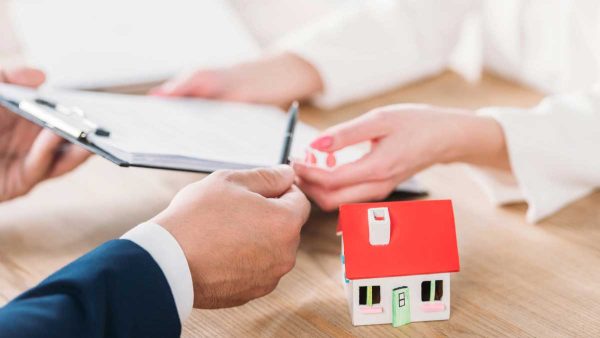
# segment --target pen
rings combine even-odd
[[[288,113],[288,121],[286,131],[284,138],[283,148],[282,150],[280,162],[282,164],[290,164],[289,158],[294,134],[295,127],[298,119],[299,105],[298,101],[294,101],[290,107]]]

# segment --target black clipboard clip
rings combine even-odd
[[[41,98],[37,98],[34,100],[25,100],[15,103],[20,109],[39,120],[44,122],[48,127],[57,129],[76,139],[81,140],[87,139],[88,135],[93,134],[103,137],[110,137],[110,131],[100,127],[95,123],[87,118],[84,112],[79,108],[66,106]]]

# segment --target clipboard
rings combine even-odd
[[[20,106],[20,102],[14,101],[1,95],[0,96],[0,106],[12,112],[17,114],[35,124],[50,130],[71,143],[82,147],[87,150],[104,158],[122,167],[130,167],[129,163],[100,148],[87,140],[87,130],[79,129],[80,136],[75,136],[73,133],[51,123],[32,111],[29,111]],[[38,99],[36,103],[35,99],[29,103],[39,105],[39,108],[43,108],[44,104],[39,103],[44,99]],[[87,123],[85,119],[85,115],[80,115],[77,118],[81,119],[81,123]],[[92,132],[96,132],[98,128],[93,128]],[[46,108],[51,108],[50,105],[46,104]],[[50,101],[44,101],[48,103]]]
[[[123,167],[135,167],[204,173],[210,173],[220,169],[248,169],[275,165],[280,163],[288,121],[286,114],[278,107],[197,99],[175,99],[66,90],[38,90],[0,83],[0,106],[5,108],[42,127],[50,130],[68,141]],[[319,135],[319,131],[299,121],[295,127],[294,140],[291,151],[293,157],[304,157],[304,151],[313,139]],[[335,153],[338,164],[349,163],[362,157],[369,150],[358,147],[349,147]],[[407,192],[411,198],[426,195],[426,190],[413,178],[396,187],[395,192]]]
[[[229,163],[204,159],[200,165],[191,164],[185,160],[186,156],[176,155],[162,155],[179,163],[173,164],[166,159],[164,163],[160,163],[150,160],[138,160],[132,161],[113,149],[108,149],[94,141],[90,136],[110,138],[111,134],[110,130],[99,125],[91,120],[86,114],[84,109],[57,101],[51,98],[53,95],[33,90],[0,83],[0,106],[40,126],[53,132],[73,144],[77,145],[114,163],[121,167],[134,167],[180,171],[203,173],[210,173],[220,169],[249,169],[268,165],[259,163]],[[17,99],[13,97],[2,95],[2,88],[17,89],[26,93],[26,98]],[[129,95],[96,93],[66,90],[61,92],[100,97],[106,96],[133,97]],[[279,141],[283,141],[282,135]],[[134,96],[138,99],[142,97]]]

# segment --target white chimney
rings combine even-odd
[[[372,208],[368,209],[369,238],[370,245],[388,245],[390,241],[390,220],[389,211],[387,207],[383,207],[381,208]]]

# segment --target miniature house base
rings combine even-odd
[[[391,324],[398,326],[414,322],[424,321],[447,320],[450,316],[450,278],[449,273],[435,274],[352,280],[344,279],[344,286],[353,325]],[[443,287],[441,291],[435,290],[436,286]],[[374,288],[379,288],[374,292]]]

